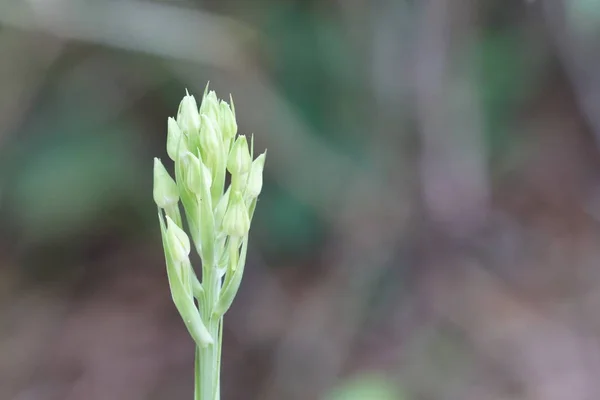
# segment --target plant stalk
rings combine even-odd
[[[214,269],[206,269],[207,273],[203,280],[206,290],[206,299],[204,304],[201,304],[201,311],[203,315],[203,320],[207,322],[207,328],[210,334],[214,338],[214,343],[203,348],[198,346],[196,349],[196,357],[195,366],[196,370],[195,379],[195,400],[220,400],[220,353],[222,338],[222,318],[217,318],[213,316],[213,308],[221,289],[221,282]]]

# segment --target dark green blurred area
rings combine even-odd
[[[600,287],[593,266],[597,260],[596,181],[598,170],[593,116],[584,109],[577,79],[587,79],[590,93],[597,88],[591,47],[600,9],[590,1],[574,0],[560,11],[568,29],[577,29],[579,42],[555,32],[545,2],[325,1],[30,1],[7,0],[0,8],[0,399],[189,399],[193,350],[169,300],[152,192],[152,158],[165,157],[166,119],[174,115],[186,89],[199,99],[207,81],[220,97],[234,96],[240,133],[255,135],[257,150],[268,149],[264,186],[253,222],[249,266],[240,297],[226,320],[222,399],[541,399],[553,391],[531,377],[553,381],[539,365],[546,363],[531,341],[585,353],[576,334],[557,340],[539,320],[564,321],[554,307],[594,307],[593,295]],[[581,54],[588,69],[569,67]],[[587,381],[571,399],[594,390]],[[532,305],[544,309],[540,318]]]

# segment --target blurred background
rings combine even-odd
[[[241,290],[225,320],[222,399],[583,400],[600,397],[600,47],[600,3],[592,0],[342,0],[167,0],[1,0],[0,13],[0,399],[15,400],[150,400],[191,398],[193,387],[193,345],[170,299],[152,190],[152,157],[165,158],[167,116],[174,116],[186,88],[199,99],[208,80],[220,98],[233,94],[241,133],[254,134],[258,151],[268,147],[264,187],[252,227],[249,258]]]

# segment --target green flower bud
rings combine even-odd
[[[200,116],[194,96],[190,95],[186,90],[186,95],[183,99],[180,105],[179,111],[177,117],[177,122],[179,126],[188,136],[191,139],[198,135],[200,128]]]
[[[181,150],[186,150],[185,139],[177,122],[174,118],[170,117],[168,119],[167,151],[168,155],[173,161],[177,161],[177,152]]]
[[[215,92],[214,91],[210,91],[203,97],[202,102],[200,109],[200,114],[203,114],[216,123],[218,121],[220,112],[219,102]]]
[[[154,176],[153,195],[155,203],[160,207],[164,209],[176,204],[179,200],[179,191],[176,183],[166,170],[159,158],[154,158]]]
[[[200,145],[205,159],[213,169],[219,168],[222,162],[221,160],[221,148],[222,144],[220,134],[215,124],[215,120],[210,119],[206,114],[202,114],[202,126],[200,134]]]
[[[240,177],[249,171],[252,161],[248,146],[247,140],[244,135],[240,135],[236,140],[229,154],[227,164],[227,168],[230,173],[233,177]]]
[[[222,226],[223,232],[230,236],[239,237],[243,237],[249,232],[250,222],[247,208],[239,192],[237,193],[231,193],[229,206],[224,216]]]
[[[219,123],[223,138],[223,140],[228,142],[235,137],[238,128],[235,116],[230,107],[225,101],[221,101],[220,104]]]
[[[266,150],[265,152],[259,155],[252,163],[250,170],[247,184],[245,193],[251,198],[256,198],[260,193],[262,189],[263,183],[263,172],[266,154]]]
[[[210,171],[202,161],[201,159],[188,152],[186,155],[190,161],[186,178],[186,184],[189,190],[197,195],[202,196],[203,193],[208,193],[212,184],[212,179]],[[207,185],[206,192],[203,191],[203,185]]]
[[[215,209],[215,223],[218,229],[221,229],[223,220],[225,214],[229,204],[229,199],[231,190],[230,186],[221,197]]]
[[[186,233],[168,216],[166,216],[167,222],[167,229],[166,242],[173,260],[179,263],[185,262],[189,260],[190,246],[190,242]]]

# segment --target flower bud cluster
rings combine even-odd
[[[245,262],[249,228],[257,199],[262,189],[264,167],[266,152],[253,159],[253,140],[237,134],[238,129],[233,102],[228,103],[218,99],[214,91],[208,91],[208,86],[199,108],[194,97],[187,92],[180,104],[176,118],[168,118],[166,144],[168,157],[174,162],[174,179],[157,157],[154,162],[154,200],[159,208],[159,216],[169,280],[174,301],[191,334],[199,345],[207,346],[214,340],[204,326],[207,319],[215,316],[220,317],[226,312],[237,291]],[[198,280],[189,260],[189,255],[192,247],[196,249],[202,261],[202,281]],[[182,205],[190,236],[185,233],[178,202]],[[228,173],[230,185],[226,187]]]

